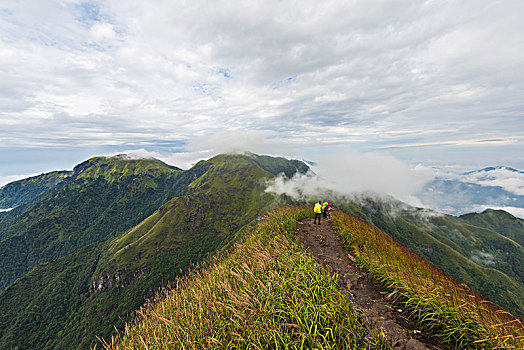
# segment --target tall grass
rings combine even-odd
[[[507,312],[499,309],[473,292],[465,285],[459,283],[434,266],[404,247],[382,231],[362,221],[337,210],[333,215],[333,222],[341,240],[357,261],[369,274],[380,282],[390,293],[390,297],[400,304],[424,329],[438,336],[455,348],[508,349],[524,349],[524,327],[520,321]]]
[[[377,349],[386,348],[384,335],[372,335],[369,330],[357,320],[357,315],[347,293],[341,288],[339,279],[329,273],[306,252],[297,237],[297,220],[310,215],[310,209],[296,208],[278,209],[267,216],[244,241],[233,248],[229,255],[211,262],[208,267],[177,281],[176,285],[160,294],[152,304],[142,309],[135,323],[128,325],[123,333],[104,345],[105,349],[221,348],[263,349],[272,348],[290,348],[347,349],[360,348]]]

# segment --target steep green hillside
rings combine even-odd
[[[387,340],[372,331],[363,323],[360,308],[355,306],[350,292],[342,287],[341,281],[333,271],[328,271],[313,258],[299,241],[297,233],[297,220],[312,215],[310,207],[289,207],[272,211],[228,254],[214,260],[203,269],[179,280],[175,285],[162,291],[153,302],[141,311],[121,336],[110,339],[104,344],[106,349],[176,349],[180,348],[285,349],[388,349]],[[501,312],[467,288],[409,250],[375,227],[336,210],[333,214],[333,226],[337,229],[339,237],[359,265],[378,281],[410,318],[418,322],[417,328],[438,336],[452,349],[492,349],[496,348],[519,349],[524,345],[523,326],[505,312]],[[406,348],[420,348],[408,343]]]
[[[68,171],[56,171],[12,182],[0,188],[0,209],[14,208],[27,203],[31,201],[54,187],[65,179],[72,173]]]
[[[382,285],[389,294],[389,298],[395,301],[411,319],[416,321],[420,328],[438,336],[453,349],[521,349],[524,345],[524,326],[518,319],[480,297],[464,284],[450,277],[437,267],[397,242],[384,232],[363,221],[336,210],[333,214],[333,223],[338,232],[339,238],[354,257],[356,262]]]
[[[307,165],[301,161],[297,160],[288,160],[284,158],[280,157],[261,156],[253,154],[249,154],[252,161],[263,169],[275,175],[283,173],[286,177],[291,178],[297,171],[301,173],[305,173],[310,169]]]
[[[503,235],[513,240],[524,248],[524,220],[517,218],[503,210],[494,210],[488,209],[480,214],[476,213],[466,214],[459,217],[473,225],[490,229]]]
[[[122,338],[113,340],[113,349],[164,349],[168,348],[241,349],[386,349],[385,340],[379,335],[375,334],[360,320],[348,293],[342,289],[341,283],[337,276],[329,272],[308,253],[297,237],[297,219],[311,215],[310,209],[288,209],[274,211],[252,231],[245,240],[228,256],[214,261],[201,273],[195,273],[177,283],[176,287],[163,293],[156,299],[156,303],[146,310],[126,331]]]
[[[360,208],[354,204],[343,206],[348,212],[373,224],[386,232],[402,244],[430,261],[450,275],[465,283],[488,299],[520,317],[524,317],[524,250],[519,244],[503,235],[487,228],[473,225],[461,218],[440,214],[427,210],[413,208],[392,199],[384,200],[369,199],[362,199]]]
[[[258,155],[221,155],[207,161],[200,162],[191,169],[183,172],[176,178],[176,184],[182,193],[166,203],[133,229],[106,240],[95,243],[61,259],[35,268],[0,294],[0,348],[10,348],[16,345],[22,349],[40,347],[64,349],[87,348],[96,342],[96,336],[107,338],[114,334],[114,326],[121,330],[125,321],[160,287],[164,286],[186,272],[189,267],[231,244],[247,225],[256,221],[256,217],[266,212],[275,199],[264,192],[266,180],[275,176],[257,164]],[[98,172],[88,172],[88,168],[80,173],[87,179]]]
[[[0,225],[0,290],[28,272],[31,268],[39,264],[54,260],[92,243],[124,231],[135,225],[154,211],[177,191],[176,184],[177,178],[181,171],[156,160],[129,160],[122,156],[108,158],[100,157],[91,159],[75,167],[70,177],[64,179],[45,194],[11,211]]]

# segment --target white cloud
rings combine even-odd
[[[113,146],[122,149],[158,149],[168,143],[176,143],[178,148],[165,151],[187,153],[240,148],[271,154],[307,154],[313,146],[348,144],[361,151],[404,145],[405,153],[396,153],[409,162],[429,162],[426,150],[437,150],[445,161],[459,162],[472,159],[471,153],[480,154],[487,161],[496,161],[502,154],[524,165],[523,143],[524,43],[524,24],[519,15],[524,9],[523,2],[378,0],[364,2],[332,1],[254,1],[243,3],[226,1],[217,6],[198,0],[187,2],[161,0],[147,1],[33,1],[5,1],[0,12],[0,137],[2,148],[43,148],[63,149]],[[494,151],[485,156],[487,147]]]
[[[461,181],[475,183],[484,186],[498,186],[511,193],[518,195],[524,196],[524,173],[513,171],[505,167],[504,167],[486,171],[480,171],[458,177]]]
[[[109,40],[118,38],[117,37],[115,30],[114,32],[114,27],[112,24],[108,23],[95,23],[90,29],[90,33],[92,37],[96,40],[100,40],[109,39]]]
[[[423,185],[432,179],[432,174],[426,170],[412,168],[405,163],[393,157],[370,153],[364,154],[349,150],[327,154],[320,158],[312,169],[315,174],[299,175],[290,180],[279,178],[267,188],[269,192],[284,193],[297,198],[311,196],[326,191],[333,191],[341,195],[352,195],[369,192],[384,195],[388,195],[412,205],[418,206],[422,204],[415,195],[422,189]]]
[[[495,265],[495,257],[490,253],[477,250],[474,250],[471,255],[470,259],[479,264],[487,266],[491,266]]]
[[[153,158],[161,160],[167,164],[175,166],[186,170],[190,168],[194,165],[201,160],[210,158],[216,154],[208,151],[181,152],[175,153],[169,153],[149,151],[143,149],[134,149],[124,150],[120,152],[116,152],[109,155],[110,156],[114,156],[120,154],[124,154],[128,155],[132,159],[146,159]]]
[[[232,131],[219,132],[208,136],[198,137],[191,140],[188,144],[188,148],[195,151],[206,152],[213,154],[236,152],[250,152],[263,154],[284,155],[288,155],[293,154],[293,149],[305,146],[301,143],[294,143],[290,141],[286,141],[282,134],[276,132],[271,130],[236,130]]]

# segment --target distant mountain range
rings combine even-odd
[[[436,178],[425,186],[421,193],[417,195],[426,206],[447,214],[460,215],[471,212],[481,212],[488,208],[506,210],[519,217],[524,217],[524,172],[508,167],[498,166],[496,167],[489,167],[479,170],[466,172],[461,174],[442,176]]]
[[[504,166],[497,166],[495,167],[488,167],[478,170],[466,172],[465,171],[464,175],[479,174],[487,175],[489,177],[490,175],[494,175],[492,171],[501,170],[515,173],[524,174],[524,172],[522,171],[517,170],[513,168]]]
[[[306,173],[310,168],[302,161],[249,154],[223,154],[197,164],[186,171],[154,159],[131,159],[125,156],[96,157],[79,164],[71,171],[49,173],[8,184],[0,189],[0,198],[5,207],[17,206],[12,210],[0,213],[0,319],[0,348],[45,348],[64,349],[93,347],[97,336],[108,339],[128,321],[146,300],[189,270],[244,238],[249,229],[257,225],[257,218],[274,208],[290,204],[311,204],[311,201],[298,202],[286,196],[266,192],[267,185],[280,173],[289,178],[298,173]],[[524,222],[504,211],[494,210],[458,217],[411,207],[394,199],[362,198],[358,201],[331,194],[339,208],[382,229],[399,242],[488,298],[520,317],[524,317]]]

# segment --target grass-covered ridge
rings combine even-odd
[[[73,170],[73,176],[79,179],[84,179],[91,180],[101,178],[110,183],[131,177],[137,177],[142,181],[144,186],[150,185],[155,186],[152,182],[144,181],[149,177],[153,178],[158,176],[180,172],[181,169],[167,164],[157,159],[151,158],[131,158],[124,154],[108,157],[94,157],[84,162],[77,165]]]
[[[473,213],[461,215],[460,218],[474,225],[489,228],[511,239],[520,245],[524,247],[524,220],[515,217],[509,213],[502,210],[493,210],[489,209],[481,213]]]
[[[342,290],[339,279],[331,275],[307,253],[298,240],[296,227],[297,220],[310,215],[310,209],[287,208],[272,212],[244,241],[233,248],[229,256],[213,261],[204,269],[178,281],[174,287],[159,295],[154,303],[142,310],[135,323],[127,327],[125,332],[107,343],[106,348],[125,349],[148,348],[251,348],[255,349],[280,348],[358,348],[380,349],[384,347],[384,337],[377,335],[369,335],[369,330],[357,321],[357,316],[348,294]]]
[[[342,242],[355,257],[358,263],[383,285],[389,291],[391,296],[407,310],[413,319],[417,320],[424,329],[441,337],[452,346],[456,348],[477,348],[481,349],[504,348],[524,348],[524,328],[521,322],[506,311],[500,310],[491,303],[481,298],[464,285],[451,278],[428,262],[404,247],[382,231],[360,220],[338,211],[333,214],[334,225]]]
[[[481,214],[474,214],[457,217],[441,214],[425,209],[410,207],[391,198],[363,198],[359,200],[360,206],[341,205],[345,211],[379,228],[406,247],[428,260],[451,276],[466,284],[487,299],[501,306],[520,318],[524,318],[524,248],[517,243],[517,237],[522,237],[524,230],[521,226],[522,222],[508,213],[501,211],[493,211]]]
[[[146,300],[153,297],[158,289],[186,273],[190,265],[198,263],[234,242],[237,236],[254,222],[257,216],[265,214],[275,203],[275,198],[264,191],[268,180],[274,175],[262,168],[248,155],[221,155],[206,161],[202,161],[187,171],[165,170],[169,176],[156,176],[159,191],[152,191],[160,196],[153,197],[148,191],[123,190],[124,183],[137,190],[149,173],[144,166],[131,172],[135,160],[97,158],[76,169],[74,177],[85,176],[72,184],[83,197],[70,196],[73,203],[87,207],[91,202],[102,207],[100,194],[112,200],[120,193],[133,200],[134,205],[123,207],[128,201],[119,201],[108,208],[115,214],[91,221],[90,230],[98,228],[102,218],[113,228],[127,216],[132,214],[135,221],[141,205],[156,206],[153,212],[135,227],[100,241],[47,264],[39,265],[0,294],[0,348],[17,348],[89,349],[97,343],[96,336],[110,338],[116,329],[122,330],[125,323]],[[99,168],[107,162],[127,162],[116,166],[136,175],[118,176],[120,170],[106,179]],[[107,183],[112,192],[100,190],[95,201],[80,200],[94,193],[88,189]],[[159,162],[141,160],[142,164],[156,168]],[[298,171],[291,161],[285,168]],[[91,210],[81,218],[88,220],[85,215],[97,215]],[[116,212],[120,207],[128,210]]]
[[[47,173],[12,182],[0,188],[0,209],[4,209],[13,208],[27,203],[51,189],[68,177],[72,173],[69,171],[56,171]]]

